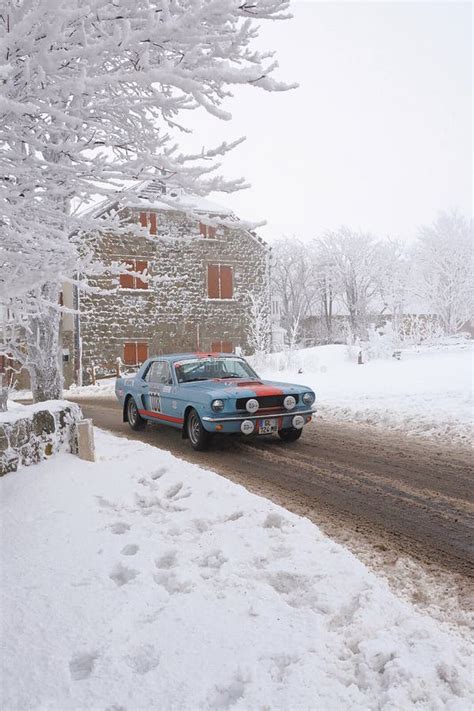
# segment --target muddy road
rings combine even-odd
[[[210,469],[296,513],[310,518],[332,537],[352,549],[367,563],[375,554],[385,559],[385,564],[405,555],[425,566],[439,567],[448,573],[461,576],[464,580],[474,572],[474,536],[473,457],[469,450],[415,439],[366,426],[319,421],[306,427],[303,436],[298,442],[285,445],[277,438],[244,439],[215,437],[210,452],[195,453],[179,431],[162,425],[149,424],[144,432],[133,432],[122,420],[120,408],[112,398],[77,399],[86,417],[91,417],[96,425],[119,435],[143,441]]]

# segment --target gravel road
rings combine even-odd
[[[474,509],[472,481],[473,459],[470,451],[394,434],[387,434],[376,428],[337,422],[319,421],[306,426],[302,439],[286,446],[277,438],[250,439],[215,437],[211,451],[201,453],[194,452],[178,431],[162,425],[149,425],[144,432],[134,432],[123,422],[118,404],[112,398],[77,399],[86,417],[91,417],[96,425],[122,436],[141,440],[210,469],[314,521],[331,537],[347,545],[364,559],[379,555],[387,562],[406,555],[429,567],[438,566],[452,574],[471,576],[474,570],[474,525],[472,516]]]

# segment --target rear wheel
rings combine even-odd
[[[211,434],[204,429],[200,418],[196,410],[192,409],[189,413],[186,424],[188,437],[193,448],[198,451],[203,451],[209,448],[211,438]]]
[[[293,428],[288,428],[279,430],[278,434],[281,440],[285,442],[292,442],[297,440],[302,436],[303,428],[298,429],[291,427]]]
[[[128,398],[126,412],[127,410],[127,419],[130,426],[134,431],[143,430],[146,426],[146,420],[143,419],[139,413],[135,402],[132,396]]]

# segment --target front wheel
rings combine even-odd
[[[187,433],[192,447],[197,451],[203,451],[209,448],[211,438],[211,434],[204,429],[200,418],[196,410],[192,409],[188,416],[186,425],[187,429]]]
[[[281,440],[285,442],[292,442],[297,440],[302,436],[303,428],[298,429],[291,427],[292,428],[283,429],[279,430],[278,434]]]
[[[146,420],[143,419],[139,413],[135,402],[133,397],[129,397],[127,404],[127,419],[129,424],[132,429],[136,431],[143,430],[146,426]]]

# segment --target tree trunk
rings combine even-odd
[[[61,371],[60,348],[59,338],[60,332],[60,322],[61,314],[55,306],[58,302],[60,290],[58,284],[46,284],[41,291],[41,297],[46,303],[41,305],[41,312],[29,317],[26,337],[27,355],[27,365],[30,376],[33,399],[35,403],[47,400],[61,398],[63,380]]]

